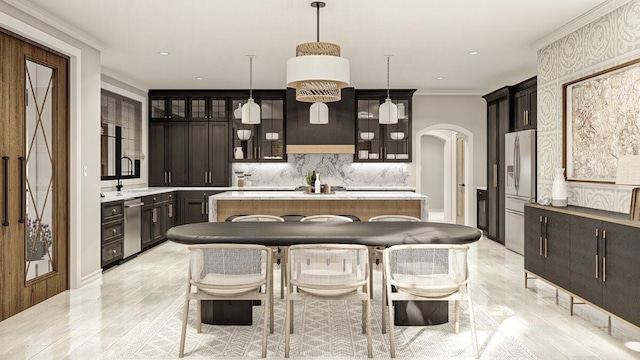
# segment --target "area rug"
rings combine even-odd
[[[357,302],[335,301],[309,301],[296,303],[294,315],[294,333],[291,337],[291,359],[327,358],[338,359],[367,359],[366,337],[361,330],[361,305]],[[262,306],[253,306],[253,326],[216,326],[203,324],[202,333],[198,334],[195,329],[195,302],[191,302],[185,349],[185,358],[228,359],[261,359],[262,323]],[[460,332],[455,334],[452,322],[443,325],[419,327],[396,327],[396,354],[398,359],[474,359],[467,308],[461,303]],[[177,359],[178,353],[184,296],[175,296],[171,299],[166,299],[167,306],[152,320],[137,326],[114,357],[118,359]],[[481,359],[537,359],[522,343],[500,330],[498,323],[479,306],[474,306],[478,343]],[[284,333],[285,301],[280,299],[278,289],[274,305],[274,333],[268,336],[267,358],[284,358]],[[381,333],[381,305],[380,296],[374,292],[372,311],[373,358],[389,358],[389,336]],[[453,319],[453,304],[450,308],[450,319]]]

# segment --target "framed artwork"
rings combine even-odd
[[[573,181],[615,183],[618,158],[623,155],[640,155],[640,58],[603,71],[563,84],[563,134],[564,140],[563,159],[567,180]]]

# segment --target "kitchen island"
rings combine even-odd
[[[328,194],[311,194],[300,191],[227,191],[209,197],[209,222],[221,222],[234,215],[264,214],[280,216],[293,214],[306,216],[324,214],[357,216],[360,220],[365,221],[374,216],[385,214],[395,214],[413,216],[419,218],[423,221],[428,221],[428,196],[407,191],[338,191]]]

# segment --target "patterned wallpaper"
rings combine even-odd
[[[553,169],[562,166],[563,138],[562,133],[562,84],[640,57],[640,0],[634,0],[612,12],[543,48],[538,51],[538,159],[538,196],[546,195],[550,197],[553,180]],[[610,184],[602,184],[579,182],[568,182],[569,204],[625,213],[629,212],[630,199],[632,187]]]
[[[305,178],[308,170],[315,170],[319,172],[323,183],[328,183],[332,185],[353,186],[409,186],[409,163],[361,163],[353,162],[353,155],[321,154],[313,154],[301,155],[297,154],[288,156],[288,163],[233,163],[231,171],[241,171],[251,174],[252,181],[254,186],[295,186],[306,185]]]

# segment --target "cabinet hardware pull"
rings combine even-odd
[[[595,230],[595,254],[596,252],[595,259],[596,265],[595,267],[596,271],[595,278],[598,279],[599,275],[599,257],[598,240],[599,230],[597,227]]]
[[[525,110],[525,125],[529,125],[529,111],[527,110]]]
[[[603,247],[602,266],[602,278],[603,282],[606,282],[606,230],[602,230]]]
[[[170,170],[168,173],[169,184],[173,183],[172,182],[172,173]]]
[[[212,176],[210,171],[209,173],[209,184],[213,183],[212,182]]]
[[[157,208],[154,208],[152,211],[152,222],[155,223],[157,222]]]
[[[539,241],[539,254],[542,258],[543,254],[543,238],[544,237],[540,236]]]
[[[112,232],[114,235],[117,233],[117,229],[113,229]]]
[[[164,181],[165,185],[168,184],[168,173],[166,170],[164,173]]]
[[[201,202],[201,215],[204,215],[205,213],[204,206],[204,202]]]
[[[544,257],[548,257],[548,239],[546,236],[544,239],[544,253],[545,253]]]
[[[8,217],[8,201],[9,201],[8,197],[9,185],[8,186],[9,176],[8,172],[9,170],[8,166],[9,156],[4,156],[2,157],[4,168],[4,184],[3,195],[4,199],[3,210],[3,215],[4,217],[2,225],[5,226],[9,226]]]
[[[26,194],[26,190],[25,167],[25,157],[18,157],[20,165],[20,193],[21,191],[20,200],[20,217],[17,223],[24,223],[25,214]]]
[[[498,174],[498,166],[497,164],[493,164],[493,187],[496,188],[498,187],[498,178],[497,180]]]
[[[112,253],[115,254],[117,253],[117,250],[113,249],[115,250],[112,250]]]
[[[204,202],[206,203],[203,203],[205,207],[205,215],[208,215],[209,213],[209,208],[208,203]]]
[[[113,208],[115,209],[112,209],[112,213],[115,214],[117,213],[117,209]]]
[[[171,218],[173,217],[173,204],[169,204],[168,211],[168,217]]]
[[[207,173],[205,170],[204,175],[204,183],[207,184]]]

